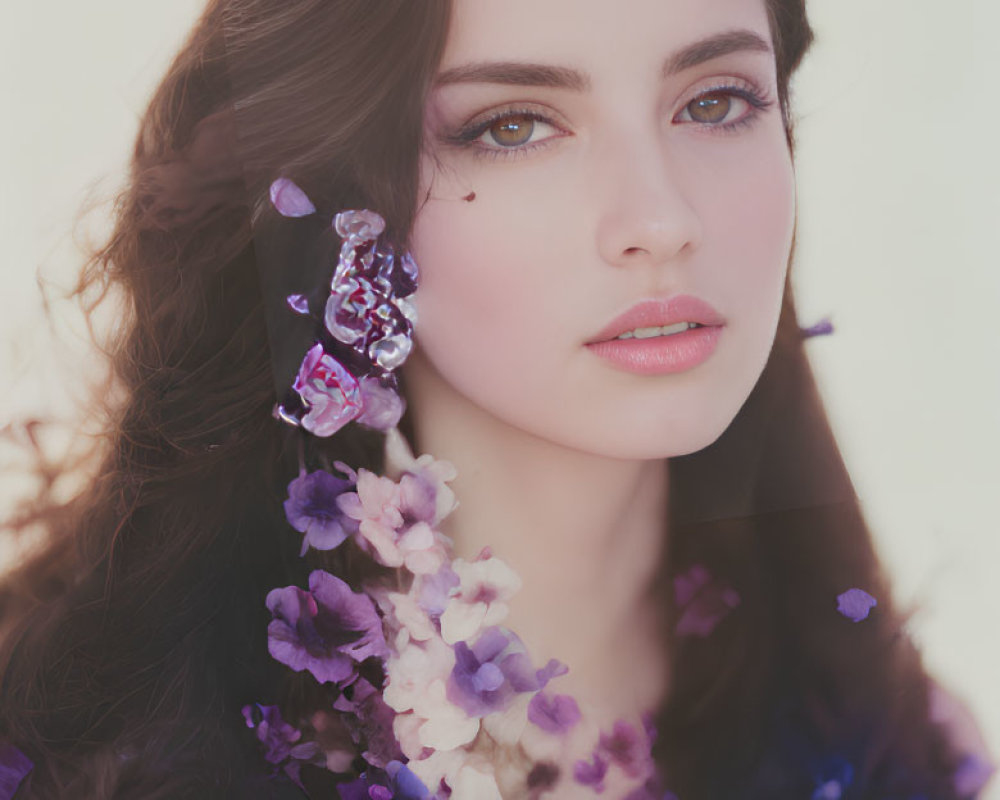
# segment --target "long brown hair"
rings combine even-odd
[[[330,243],[314,231],[312,244],[293,254],[261,208],[268,183],[280,174],[295,179],[323,211],[365,206],[380,209],[393,236],[405,240],[416,211],[423,103],[445,42],[450,11],[448,0],[212,0],[150,102],[137,138],[130,181],[118,200],[114,233],[81,277],[82,296],[117,291],[124,320],[112,345],[112,365],[126,401],[114,407],[103,466],[90,486],[68,509],[49,508],[49,542],[44,552],[8,578],[2,592],[8,630],[3,644],[0,733],[35,761],[28,797],[255,797],[251,776],[262,773],[239,713],[245,702],[279,702],[289,709],[309,707],[309,690],[267,656],[265,594],[271,587],[302,581],[315,562],[301,558],[280,511],[286,485],[297,469],[292,435],[270,417],[289,344],[267,326],[267,308],[281,295],[274,251],[285,266],[320,264]],[[659,718],[658,758],[683,799],[742,796],[767,771],[784,723],[794,722],[825,746],[848,748],[848,731],[868,731],[859,780],[883,780],[891,757],[919,769],[924,792],[946,799],[953,755],[927,720],[927,679],[894,611],[853,491],[830,431],[804,353],[788,282],[777,338],[761,381],[731,427],[709,449],[671,462],[671,533],[664,574],[702,562],[738,589],[744,601],[711,638],[672,642],[671,695]],[[782,107],[788,121],[788,81],[812,40],[802,0],[768,0]],[[309,443],[308,460],[337,459],[379,470],[381,439],[350,426],[328,443]],[[849,586],[862,586],[879,598],[878,612],[860,628],[829,612],[830,598]]]

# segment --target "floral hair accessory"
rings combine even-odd
[[[394,247],[381,239],[387,225],[382,217],[371,210],[348,210],[336,214],[331,225],[342,241],[337,262],[322,308],[311,308],[309,296],[295,293],[286,297],[289,308],[297,314],[314,316],[317,321],[316,341],[306,353],[287,397],[275,407],[275,417],[323,438],[331,436],[352,420],[378,430],[389,430],[397,424],[404,410],[393,371],[403,364],[412,349],[412,331],[417,315],[410,298],[418,286],[418,268],[409,253],[397,253]],[[303,190],[287,178],[279,178],[270,187],[271,204],[282,216],[296,218],[316,213],[315,207]]]

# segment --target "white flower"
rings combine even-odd
[[[414,705],[414,714],[426,720],[418,731],[418,738],[421,744],[439,751],[453,750],[474,740],[479,731],[480,719],[468,716],[464,710],[450,702],[446,696],[445,680],[435,680],[430,683]]]
[[[450,800],[502,800],[493,772],[492,764],[481,755],[474,754],[462,749],[447,751],[438,751],[421,760],[411,760],[406,766],[433,791],[443,779],[452,790]]]
[[[459,577],[460,583],[455,595],[450,599],[440,621],[442,637],[447,644],[471,640],[481,629],[499,624],[507,616],[509,609],[507,602],[521,587],[521,578],[499,558],[492,557],[467,563],[464,559],[456,559],[451,567]]]
[[[414,709],[420,702],[429,685],[434,681],[445,681],[454,666],[455,659],[453,650],[434,636],[424,643],[410,642],[400,649],[398,654],[390,657],[386,664],[387,683],[383,696],[386,703],[396,712],[401,713]]]
[[[433,496],[434,507],[432,518],[425,520],[435,526],[457,506],[454,492],[446,483],[457,478],[457,471],[450,462],[436,459],[427,453],[415,458],[407,442],[396,427],[388,432],[385,447],[385,464],[386,474],[391,478],[400,480],[406,503],[419,503],[420,499],[410,494],[422,494],[425,489]],[[404,481],[405,472],[417,477],[418,481]]]

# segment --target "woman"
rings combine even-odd
[[[86,288],[121,288],[130,319],[115,348],[116,374],[125,390],[100,476],[67,514],[51,510],[51,549],[9,584],[1,732],[34,766],[17,797],[408,796],[439,790],[479,798],[491,780],[510,797],[583,795],[709,797],[971,797],[975,765],[930,717],[931,688],[894,609],[804,358],[787,272],[795,225],[787,85],[811,38],[801,3],[674,0],[532,4],[316,2],[213,1],[154,98],[143,123],[115,234],[84,279]],[[408,642],[377,640],[347,678],[318,678],[283,636],[287,598],[317,604],[316,567],[375,597],[390,635],[402,631],[400,605],[376,588],[391,559],[361,528],[375,473],[423,475],[397,438],[351,422],[317,437],[303,374],[330,277],[346,228],[334,236],[328,220],[346,209],[375,209],[387,222],[379,241],[408,246],[420,271],[412,354],[396,375],[409,407],[399,426],[413,450],[451,461],[459,507],[432,520],[453,543],[459,571],[503,559],[521,578],[505,619],[538,666],[558,657],[570,672],[546,675],[550,717],[574,731],[563,748],[539,735],[526,747],[477,711],[474,739],[433,749],[390,717],[391,742],[357,688],[370,684],[401,719],[419,716],[392,678]],[[298,504],[306,480],[346,480],[330,492],[348,497],[321,532]],[[474,751],[465,772],[427,754]],[[276,389],[284,417],[307,431],[292,431],[271,419]],[[655,743],[640,734],[647,711],[655,711]],[[428,637],[451,636],[445,608]],[[651,744],[656,775],[639,763]]]

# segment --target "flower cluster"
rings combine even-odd
[[[379,240],[385,229],[384,218],[369,210],[350,210],[336,214],[332,224],[342,243],[324,308],[317,310],[319,340],[306,352],[288,398],[275,408],[275,416],[321,437],[331,436],[351,420],[382,431],[396,426],[404,410],[393,371],[407,359],[412,347],[412,329],[417,316],[410,297],[417,287],[418,269],[409,253],[398,254],[390,244]],[[269,194],[274,208],[285,217],[303,217],[317,211],[303,191],[286,177],[274,181]],[[308,297],[298,294],[287,297],[290,308],[298,314],[312,315]]]
[[[382,576],[358,588],[323,570],[312,571],[306,588],[288,586],[272,590],[265,599],[272,616],[268,631],[269,653],[291,669],[307,673],[332,691],[329,705],[290,725],[273,705],[246,706],[245,723],[254,730],[268,761],[301,785],[303,768],[322,768],[334,773],[339,797],[414,800],[489,800],[507,796],[540,797],[551,789],[571,783],[581,796],[607,793],[633,800],[677,800],[663,788],[651,753],[655,734],[649,715],[638,724],[619,719],[605,732],[585,720],[575,698],[553,688],[568,668],[556,660],[537,666],[520,637],[503,625],[522,582],[515,572],[487,548],[472,560],[454,557],[450,539],[439,528],[457,503],[448,483],[457,476],[452,465],[425,455],[415,459],[398,430],[391,429],[386,440],[387,475],[382,476],[335,462],[338,473],[304,470],[289,484],[285,510],[290,525],[303,534],[302,552],[351,546],[383,568]],[[741,604],[740,595],[698,563],[674,577],[678,636],[706,637]],[[840,613],[856,622],[867,617],[876,599],[854,587],[838,597]],[[853,780],[850,770],[829,768],[816,776],[816,798],[836,796]]]
[[[414,458],[395,429],[388,440],[392,478],[336,464],[342,476],[304,470],[291,482],[285,508],[289,523],[303,534],[302,552],[352,546],[368,554],[377,564],[395,571],[393,581],[374,582],[357,590],[322,569],[311,572],[307,588],[288,586],[272,590],[265,600],[273,618],[268,629],[269,650],[273,658],[331,688],[336,700],[297,727],[283,721],[275,706],[255,705],[243,709],[247,725],[255,730],[268,761],[297,781],[305,764],[323,767],[345,777],[338,787],[341,798],[500,798],[502,785],[528,797],[564,781],[574,781],[582,791],[602,791],[610,769],[639,790],[654,780],[650,736],[622,720],[579,753],[568,747],[569,737],[580,728],[581,712],[575,699],[550,687],[568,669],[556,659],[538,667],[517,635],[504,626],[510,600],[522,585],[516,573],[487,549],[470,561],[453,556],[450,540],[438,528],[456,504],[448,484],[456,476],[452,465],[426,456]],[[511,755],[506,762],[520,765],[516,774],[498,774],[497,747]],[[577,767],[561,770],[555,760],[570,764],[575,757]]]

